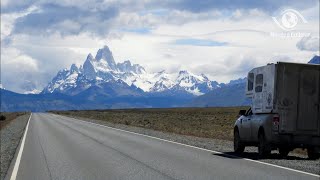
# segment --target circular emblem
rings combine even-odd
[[[298,23],[299,22],[298,17],[294,12],[289,12],[291,11],[287,12],[282,15],[282,20],[281,18],[283,26],[289,29],[294,28]]]

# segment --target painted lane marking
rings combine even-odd
[[[31,112],[26,128],[25,129],[25,130],[23,138],[21,144],[17,157],[15,163],[11,176],[10,180],[16,180],[17,175],[21,159],[22,155],[22,154],[24,147],[26,136],[28,129],[32,114]]]

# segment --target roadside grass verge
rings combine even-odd
[[[169,132],[178,134],[209,138],[228,140],[233,140],[233,126],[237,117],[238,113],[240,109],[246,109],[249,107],[216,107],[214,108],[181,108],[159,109],[136,109],[114,110],[94,110],[72,111],[52,111],[53,113],[76,117],[81,117],[106,121],[113,123],[141,127],[165,132]]]
[[[15,119],[20,116],[27,114],[29,113],[27,112],[0,112],[0,130],[2,129]]]

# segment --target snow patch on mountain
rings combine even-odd
[[[41,90],[35,89],[30,91],[26,91],[22,94],[37,94],[41,93]]]
[[[138,88],[147,93],[161,92],[173,90],[184,90],[195,96],[201,95],[219,87],[219,83],[211,80],[203,74],[199,75],[184,70],[176,73],[169,73],[162,71],[155,73],[150,73],[145,70],[145,68],[138,64],[132,64],[131,61],[127,60],[121,63],[116,63],[110,50],[106,45],[101,49],[99,49],[94,59],[91,53],[88,55],[83,65],[83,66],[78,67],[74,64],[71,65],[70,69],[65,69],[58,72],[58,73],[42,92],[43,93],[51,93],[56,92],[74,95],[83,91],[92,86],[96,86],[108,82],[117,83],[122,82],[126,83],[129,87],[133,87]]]

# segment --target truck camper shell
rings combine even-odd
[[[252,112],[256,114],[265,114],[270,113],[279,114],[281,119],[279,132],[286,133],[320,135],[320,65],[312,64],[303,64],[295,63],[279,62],[277,63],[255,68],[248,73],[246,89],[246,96],[252,99]]]

